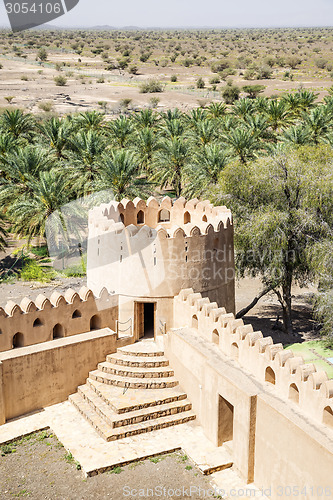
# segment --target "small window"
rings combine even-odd
[[[64,337],[64,329],[62,325],[58,323],[53,328],[53,339],[61,338]]]
[[[239,357],[239,348],[237,343],[233,343],[231,346],[231,357],[234,359],[238,359]]]
[[[328,426],[332,428],[333,428],[333,411],[331,407],[329,406],[328,406],[324,409],[323,414],[323,423]]]
[[[143,224],[144,222],[144,212],[141,210],[140,210],[137,215],[137,224]]]
[[[189,211],[185,212],[184,217],[184,224],[190,223],[191,221],[191,216],[189,212],[187,212]]]
[[[294,383],[290,385],[289,390],[289,399],[294,402],[297,403],[299,403],[299,391],[296,385]]]
[[[120,216],[120,220],[124,225],[124,214],[121,213]]]
[[[13,350],[14,348],[23,347],[24,345],[24,337],[22,333],[18,332],[13,337],[12,342],[12,346]]]
[[[158,221],[161,222],[169,222],[170,220],[170,214],[169,210],[165,209],[163,209],[159,211],[158,217]]]
[[[275,374],[274,370],[270,367],[267,367],[265,373],[265,381],[266,381],[274,385],[275,385]]]
[[[81,312],[79,310],[75,310],[72,315],[73,320],[74,319],[82,317],[81,316]]]
[[[95,315],[91,317],[90,324],[90,331],[96,330],[101,328],[101,319],[99,315]]]
[[[212,339],[213,343],[219,345],[219,333],[217,329],[213,329],[215,330],[212,333]]]
[[[192,328],[198,328],[198,319],[196,315],[192,316]]]
[[[43,325],[42,321],[38,318],[36,319],[35,320],[33,324],[33,327],[38,327]]]
[[[205,214],[202,218],[202,221],[207,222],[207,217]]]

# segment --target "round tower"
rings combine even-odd
[[[105,287],[109,292],[119,295],[120,319],[123,323],[131,317],[134,324],[139,313],[135,313],[136,307],[149,309],[153,306],[137,306],[136,304],[154,303],[154,326],[155,334],[157,326],[165,324],[172,315],[172,300],[183,288],[190,288],[226,308],[228,312],[234,312],[234,262],[233,229],[231,213],[226,207],[215,207],[208,201],[177,199],[173,204],[170,198],[166,196],[160,203],[153,196],[145,202],[139,198],[104,204],[90,211],[89,218],[88,261],[87,265],[88,287],[98,294]]]

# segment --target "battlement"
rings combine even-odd
[[[294,354],[292,350],[285,350],[282,344],[274,344],[271,337],[264,337],[261,331],[253,331],[252,325],[244,325],[243,319],[235,319],[234,314],[227,313],[224,307],[218,307],[207,298],[203,298],[200,293],[195,293],[191,289],[183,289],[174,301],[174,320],[175,328],[187,327],[195,329],[198,335],[217,345],[222,352],[239,364],[250,374],[263,383],[277,396],[289,401],[304,413],[333,429],[333,379],[329,380],[327,373],[323,370],[318,370],[314,364],[308,363],[300,356]]]
[[[104,287],[96,298],[92,291],[86,287],[82,287],[78,293],[69,287],[63,296],[55,290],[49,298],[40,293],[34,301],[25,296],[19,304],[9,300],[4,308],[0,307],[0,352],[19,347],[27,346],[59,338],[87,332],[93,330],[108,327],[114,330],[116,320],[118,316],[118,297],[110,295]]]
[[[145,225],[149,227],[160,230],[164,229],[169,237],[173,237],[179,228],[183,229],[184,235],[191,236],[191,232],[197,231],[201,234],[206,234],[210,226],[217,232],[224,228],[229,227],[232,223],[232,218],[230,210],[223,206],[219,207],[214,207],[208,200],[200,202],[197,198],[188,201],[184,198],[180,198],[173,202],[167,195],[160,203],[154,197],[150,197],[146,202],[138,197],[133,200],[124,199],[120,202],[113,201],[108,204],[103,204],[90,211],[89,218],[89,225],[100,231],[108,231],[111,226],[115,231],[122,228],[121,224],[126,227],[133,225],[140,228]],[[115,226],[111,223],[118,224],[120,226]]]

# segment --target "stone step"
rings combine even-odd
[[[147,378],[137,379],[128,377],[124,377],[117,375],[107,373],[98,369],[93,371],[89,372],[89,378],[103,383],[108,384],[114,385],[120,387],[136,389],[161,389],[169,387],[174,387],[179,384],[175,377],[151,378]]]
[[[196,418],[195,414],[192,410],[157,418],[150,420],[115,428],[111,428],[104,419],[100,417],[85,399],[78,393],[70,395],[69,399],[79,411],[93,426],[97,431],[105,440],[110,441],[120,439],[134,435],[151,431],[187,422]]]
[[[164,352],[160,350],[154,342],[145,341],[141,341],[130,345],[118,348],[117,351],[128,356],[151,357],[164,356]]]
[[[107,361],[98,364],[98,369],[106,373],[117,375],[122,377],[143,378],[163,378],[170,377],[174,376],[174,371],[169,368],[161,367],[155,367],[149,368],[126,366],[126,367],[112,363]]]
[[[118,352],[108,355],[106,359],[108,362],[124,366],[142,367],[149,368],[167,366],[169,365],[169,361],[163,356],[154,356],[150,357],[144,356],[136,356],[128,355],[124,354],[118,350]]]
[[[91,390],[95,391],[115,412],[120,414],[127,412],[169,403],[177,401],[181,401],[187,398],[187,394],[178,387],[161,389],[151,389],[148,391],[144,391],[136,389],[126,389],[119,387],[102,383],[88,378],[87,383]]]
[[[87,385],[83,385],[78,388],[78,392],[109,425],[113,428],[130,425],[141,422],[191,410],[192,406],[188,399],[183,400],[141,409],[120,414],[116,413],[100,396]]]

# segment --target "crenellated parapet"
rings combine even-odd
[[[261,331],[253,331],[252,325],[245,325],[243,320],[235,318],[234,314],[228,312],[222,307],[217,307],[217,303],[211,303],[208,298],[203,298],[200,293],[194,293],[192,288],[182,290],[174,300],[174,322],[175,328],[187,327],[195,329],[194,332],[218,346],[221,351],[241,366],[276,395],[290,402],[303,412],[333,429],[333,379],[329,380],[326,370],[318,370],[313,363],[306,363],[304,359],[290,350],[284,350],[282,343],[274,344],[272,337],[264,337]]]
[[[195,199],[187,201],[182,197],[173,202],[167,195],[160,203],[153,197],[148,198],[147,202],[138,197],[133,200],[124,199],[120,202],[113,201],[108,204],[103,204],[90,211],[90,223],[102,230],[108,227],[107,220],[117,223],[122,223],[126,227],[132,225],[140,227],[145,224],[151,228],[157,228],[159,225],[167,230],[173,228],[182,227],[189,235],[188,224],[192,227],[197,227],[202,234],[206,234],[208,225],[211,224],[215,231],[219,231],[221,222],[226,227],[232,225],[232,220],[231,211],[224,206],[216,207],[211,204],[208,200],[202,201]]]
[[[191,287],[221,304],[225,304],[229,311],[234,311],[234,259],[232,212],[225,207],[215,207],[208,201],[178,199],[174,202],[167,196],[160,202],[151,196],[146,202],[139,198],[117,202],[113,201],[95,208],[89,212],[88,265],[88,285],[97,295],[103,286],[120,295],[140,297],[174,297],[182,288]]]
[[[27,346],[59,338],[82,333],[101,328],[108,327],[115,330],[115,323],[118,316],[118,298],[109,294],[105,288],[101,290],[100,296],[96,297],[88,287],[82,287],[78,293],[69,287],[63,296],[55,290],[49,298],[43,294],[39,294],[34,302],[25,296],[19,304],[9,300],[5,307],[0,309],[0,352],[19,347]]]

